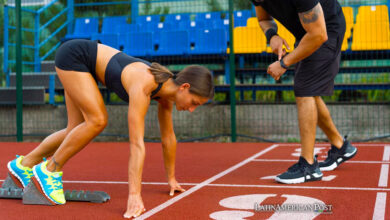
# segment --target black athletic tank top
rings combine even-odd
[[[105,73],[105,79],[106,87],[111,91],[118,95],[123,101],[128,102],[129,102],[129,97],[127,92],[123,86],[121,81],[121,77],[123,69],[128,65],[135,62],[140,62],[144,63],[149,66],[151,65],[150,62],[137,58],[127,55],[123,52],[119,52],[112,57],[107,65]],[[157,99],[159,97],[154,97],[154,96],[161,88],[163,83],[159,83],[158,88],[153,91],[151,95],[152,100],[153,99]]]

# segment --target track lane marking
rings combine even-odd
[[[386,145],[384,149],[383,158],[382,160],[385,161],[389,161],[390,159],[390,145]]]
[[[295,159],[255,159],[252,161],[257,162],[297,162],[297,160]],[[347,161],[343,163],[359,163],[366,164],[364,163],[371,164],[390,164],[390,161]]]
[[[248,185],[242,184],[211,184],[211,183],[204,186],[211,187],[231,187],[254,188],[280,188],[303,189],[313,189],[336,190],[347,190],[370,191],[390,191],[390,188],[386,188],[354,187],[330,187],[308,186],[299,186],[285,185],[274,183],[278,185],[254,185],[246,184]],[[64,180],[63,182],[65,183],[86,184],[110,184],[127,185],[128,183],[129,182],[121,181],[68,181]],[[143,185],[168,185],[167,182],[142,182]],[[199,183],[180,183],[180,185],[195,186],[201,184]],[[4,182],[4,180],[0,180],[0,182]]]
[[[376,220],[383,220],[385,219],[386,201],[387,193],[382,192],[378,192],[377,195],[374,209],[373,218],[371,219]]]
[[[381,143],[383,144],[369,143],[366,144],[362,143],[354,143],[351,145],[358,147],[373,147],[377,146],[380,147],[386,145],[388,144]],[[302,145],[299,143],[279,143],[279,146],[282,147],[299,147]],[[315,146],[329,146],[330,148],[330,144],[328,143],[316,143]]]
[[[139,219],[138,220],[144,219],[150,217],[164,209],[175,203],[185,197],[193,193],[214,181],[239,168],[245,165],[250,162],[251,162],[256,158],[274,149],[279,146],[278,144],[274,144],[250,157],[239,163],[216,175],[206,180],[182,193],[171,199],[146,212],[140,216],[135,219]]]

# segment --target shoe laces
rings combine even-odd
[[[300,159],[298,162],[294,164],[290,167],[288,169],[289,172],[295,172],[302,169],[302,162]]]

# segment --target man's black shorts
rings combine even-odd
[[[294,92],[296,97],[330,96],[333,95],[334,84],[334,80],[339,70],[340,59],[341,55],[341,46],[343,39],[344,35],[338,35],[334,36],[328,35],[328,40],[316,51],[311,55],[303,60],[297,63],[295,70],[294,83]]]

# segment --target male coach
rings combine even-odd
[[[339,69],[341,47],[345,31],[345,20],[342,9],[337,0],[251,0],[255,7],[260,26],[264,32],[273,52],[278,55],[278,60],[269,66],[267,71],[276,81],[284,74],[289,66],[295,64],[294,89],[296,100],[302,152],[298,162],[276,177],[276,181],[287,184],[300,183],[308,181],[321,180],[323,175],[321,171],[333,170],[341,163],[353,157],[358,150],[340,135],[321,96],[328,96],[333,95],[334,79]],[[313,156],[317,124],[324,131],[331,144],[327,159],[319,164]],[[273,18],[277,20],[287,28],[296,38],[296,49],[286,55],[283,45],[289,48],[287,42],[277,34],[277,26]]]

